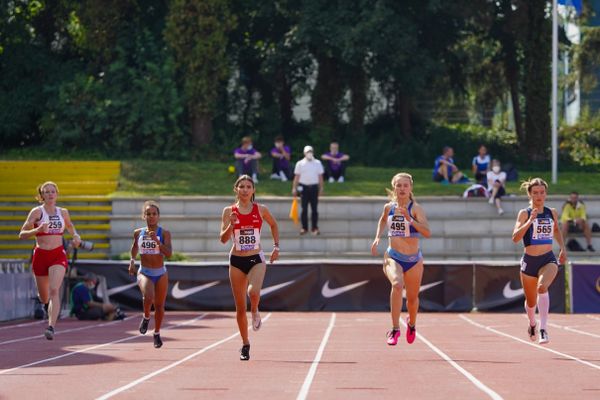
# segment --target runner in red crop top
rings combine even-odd
[[[266,206],[254,202],[255,192],[254,182],[249,175],[241,175],[234,184],[234,191],[236,195],[236,203],[223,209],[220,237],[221,242],[225,244],[231,239],[233,243],[230,253],[229,275],[236,308],[236,315],[238,326],[243,343],[240,360],[248,360],[250,345],[248,335],[248,324],[246,312],[246,293],[250,298],[253,330],[258,330],[262,324],[258,308],[260,297],[260,293],[266,270],[266,263],[261,243],[261,230],[263,220],[269,225],[273,239],[273,250],[270,256],[271,263],[279,258],[279,234],[277,222]]]
[[[60,302],[59,293],[68,264],[65,249],[63,245],[63,233],[65,229],[72,235],[74,247],[79,246],[81,239],[72,223],[67,209],[57,207],[58,187],[54,182],[46,182],[38,187],[38,194],[37,198],[41,205],[32,209],[23,225],[19,234],[20,240],[28,239],[35,236],[36,240],[32,261],[32,269],[34,273],[39,298],[49,313],[49,325],[45,332],[46,339],[52,340],[54,335],[54,329],[60,310]]]

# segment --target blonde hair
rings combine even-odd
[[[159,206],[157,202],[152,200],[147,200],[149,201],[145,201],[142,208],[142,219],[146,220],[145,219],[146,215],[145,216],[145,211],[147,207],[155,207],[159,216],[160,216],[160,211]]]
[[[248,175],[245,174],[238,177],[233,186],[234,193],[236,193],[236,201],[240,200],[239,199],[236,190],[241,182],[243,181],[247,181],[251,182],[253,188],[255,188],[255,184],[252,178]],[[253,194],[251,200],[253,203],[255,200],[255,194]]]
[[[55,187],[57,193],[58,195],[59,191],[57,184],[52,181],[47,181],[43,183],[39,185],[38,184],[36,198],[40,204],[43,204],[45,200],[44,201],[43,192],[44,188],[51,185]]]
[[[392,189],[391,190],[386,188],[386,190],[391,201],[397,203],[397,197],[395,189],[395,182],[402,178],[404,178],[409,179],[411,187],[411,191],[409,195],[410,200],[414,202],[414,196],[412,192],[412,188],[414,183],[413,180],[412,176],[409,174],[404,172],[400,172],[393,176],[391,180]]]
[[[542,179],[538,177],[539,178],[531,178],[528,180],[522,182],[520,186],[520,190],[525,190],[529,194],[531,194],[531,191],[534,186],[544,186],[547,191],[548,187],[548,184]]]
[[[533,187],[538,186],[543,186],[547,193],[548,185],[543,179],[539,178],[531,178],[528,180],[522,182],[520,186],[520,190],[525,190],[527,193],[530,199],[530,205],[532,204],[531,193]]]

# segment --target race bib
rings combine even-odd
[[[391,215],[391,221],[389,231],[389,237],[410,237],[410,225],[403,215]]]
[[[63,231],[63,224],[59,215],[53,215],[49,216],[49,220],[48,231],[49,234],[61,234]]]
[[[257,250],[260,248],[260,232],[258,228],[245,228],[241,229],[234,229],[235,244],[236,250],[240,251]]]
[[[553,238],[554,222],[552,218],[536,218],[533,222],[533,228],[532,239],[536,241],[551,241]]]
[[[160,254],[159,243],[159,242],[154,241],[150,235],[144,235],[141,240],[139,246],[140,254]],[[158,235],[157,237],[160,242],[160,238]]]

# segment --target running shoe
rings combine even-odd
[[[531,341],[535,341],[536,339],[536,334],[537,336],[536,329],[536,325],[531,326],[531,324],[528,328],[528,333]]]
[[[154,341],[154,346],[155,348],[159,348],[162,347],[163,343],[161,339],[160,334],[154,333],[153,337]]]
[[[396,345],[401,334],[401,330],[393,328],[392,330],[387,332],[386,337],[387,335],[387,344],[390,345]]]
[[[143,318],[140,324],[139,328],[139,332],[144,335],[147,333],[148,327],[150,320],[150,319]]]
[[[416,337],[416,327],[409,324],[409,318],[407,318],[406,323],[407,325],[406,340],[408,344],[412,344],[414,341]]]
[[[48,326],[45,331],[44,334],[47,340],[53,340],[54,336],[54,329],[52,326]]]
[[[262,323],[260,315],[258,311],[255,313],[251,313],[252,315],[252,328],[254,331],[258,331],[261,327]]]
[[[247,345],[243,345],[240,351],[240,360],[245,361],[249,360],[250,358],[250,346],[248,343]]]
[[[544,329],[540,329],[539,344],[547,344],[549,341],[549,337],[547,331]]]

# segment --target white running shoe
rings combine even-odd
[[[281,181],[285,182],[289,180],[288,179],[286,175],[283,171],[280,171],[279,174]]]
[[[501,208],[498,209],[498,214],[501,215],[503,215],[504,214],[504,210]]]
[[[335,182],[334,178],[333,177],[329,177],[328,182],[331,183]]]
[[[338,179],[338,183],[343,183],[344,181],[344,177],[342,176],[341,175]]]
[[[257,311],[256,313],[251,313],[252,315],[252,327],[254,331],[258,331],[261,327],[262,323],[260,315],[261,314]]]
[[[274,173],[270,175],[270,179],[281,179],[279,175],[275,173]]]
[[[547,331],[544,329],[540,329],[539,334],[539,344],[547,344],[549,341],[549,337]]]

